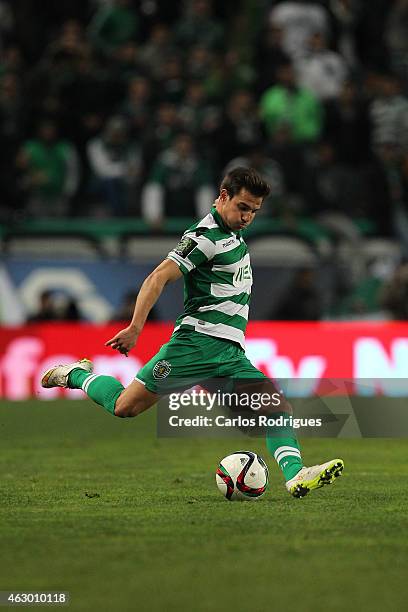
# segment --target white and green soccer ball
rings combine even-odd
[[[269,475],[267,466],[262,457],[251,451],[239,451],[225,457],[220,462],[216,474],[216,483],[219,490],[224,497],[229,500],[252,500],[257,499],[262,496],[267,488]]]

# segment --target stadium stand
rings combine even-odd
[[[162,0],[146,3],[127,0],[45,3],[39,14],[32,3],[4,2],[7,18],[1,31],[0,62],[0,192],[0,235],[3,257],[65,257],[88,261],[124,258],[136,265],[156,262],[206,206],[194,190],[205,185],[204,201],[215,192],[226,165],[241,158],[262,168],[272,183],[272,196],[263,214],[248,232],[255,265],[297,267],[306,261],[321,273],[324,308],[323,317],[331,316],[332,306],[347,298],[365,278],[370,278],[370,261],[389,261],[388,273],[408,256],[408,54],[402,26],[408,16],[406,2],[379,0],[375,3],[310,0],[225,1],[193,0],[170,4]],[[184,162],[174,164],[181,135],[192,142]],[[154,191],[149,186],[160,185],[161,215],[155,214]],[[196,182],[197,167],[205,179]],[[297,102],[289,107],[284,101],[290,99]]]

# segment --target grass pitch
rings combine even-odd
[[[345,475],[334,484],[297,501],[284,490],[282,476],[260,440],[250,439],[243,445],[240,440],[156,439],[154,411],[130,420],[115,419],[88,401],[0,403],[0,590],[34,591],[59,590],[71,592],[70,610],[171,612],[292,610],[321,611],[406,609],[408,559],[407,516],[408,466],[407,462],[408,440],[305,440],[303,448],[306,465],[339,456],[345,459]],[[222,498],[215,487],[214,473],[219,458],[243,446],[262,453],[271,468],[271,489],[257,502],[230,503]]]

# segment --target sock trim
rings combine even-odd
[[[300,451],[296,447],[286,446],[282,446],[278,448],[277,448],[275,452],[274,453],[274,457],[277,462],[279,462],[280,458],[279,456],[283,453],[289,450],[291,454],[301,457],[301,455]]]
[[[81,387],[84,392],[87,393],[89,385],[97,378],[101,376],[102,375],[92,374],[90,376],[86,378]]]
[[[293,452],[287,451],[285,451],[285,452],[281,454],[277,460],[278,463],[283,459],[290,456],[297,457],[295,458],[301,459],[301,458],[300,454],[297,454]]]

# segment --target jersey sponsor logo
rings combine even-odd
[[[175,249],[175,253],[182,257],[182,258],[186,258],[191,252],[198,244],[196,241],[189,237],[185,236],[186,237],[182,237]]]
[[[240,267],[235,273],[233,277],[233,284],[235,287],[240,286],[245,284],[245,282],[252,279],[252,273],[250,264],[246,264],[246,265]]]
[[[165,378],[170,374],[171,370],[171,365],[168,361],[164,360],[159,360],[155,365],[153,369],[153,377],[156,379],[161,379]]]
[[[227,241],[222,244],[222,247],[225,248],[230,245],[235,241],[235,238],[231,238],[231,239]]]

